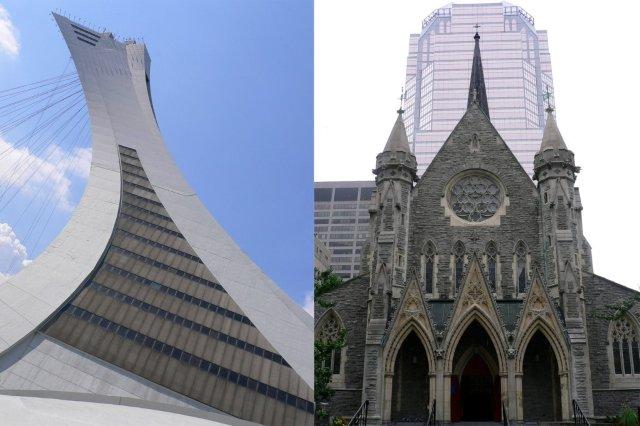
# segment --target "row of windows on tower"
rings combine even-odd
[[[427,294],[433,294],[436,280],[436,272],[435,268],[437,252],[434,242],[428,241],[422,255],[422,275],[424,283],[424,289]],[[515,286],[519,293],[525,293],[527,282],[527,254],[528,250],[526,244],[522,241],[518,241],[514,248],[515,280]],[[488,283],[492,290],[496,292],[499,259],[497,245],[494,241],[490,241],[485,245],[484,258]],[[461,287],[464,274],[465,261],[467,254],[466,246],[461,241],[457,241],[454,245],[452,254],[455,289],[457,290]]]

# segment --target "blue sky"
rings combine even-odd
[[[65,69],[69,54],[49,12],[57,9],[100,28],[105,27],[121,38],[143,38],[152,58],[151,83],[154,106],[165,141],[183,173],[214,216],[247,254],[298,303],[303,304],[312,287],[313,77],[313,5],[311,1],[292,0],[145,1],[0,1],[0,73],[0,91],[58,75]],[[62,146],[57,156],[67,159],[65,168],[51,172],[59,178],[47,190],[66,191],[61,196],[69,204],[59,203],[40,238],[32,230],[34,220],[23,213],[44,202],[35,191],[17,190],[15,198],[4,208],[0,199],[0,273],[12,273],[19,268],[14,261],[7,263],[7,258],[32,259],[56,236],[69,219],[71,208],[81,197],[86,177],[88,144],[66,152]],[[7,142],[12,144],[12,135],[1,135]],[[68,164],[73,157],[73,167]]]

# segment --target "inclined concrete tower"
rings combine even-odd
[[[272,425],[313,424],[313,320],[248,258],[214,219],[181,174],[166,149],[156,121],[150,91],[150,58],[144,43],[116,40],[110,32],[97,32],[54,13],[76,67],[88,105],[93,137],[91,173],[83,197],[67,226],[39,258],[0,286],[0,387],[4,392],[98,400],[102,397],[121,397],[121,401],[187,410],[228,414],[223,421],[245,423],[240,419]],[[211,163],[226,160],[212,155]]]

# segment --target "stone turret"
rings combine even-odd
[[[383,284],[380,274],[383,267],[385,272],[384,283],[384,289],[378,287],[378,290],[397,298],[406,278],[406,269],[410,197],[414,182],[417,181],[417,160],[410,150],[402,115],[404,110],[400,109],[395,123],[383,151],[376,157],[376,167],[373,171],[376,177],[376,193],[370,206],[372,245],[371,285],[373,290],[379,284]]]
[[[579,192],[575,185],[577,174],[581,169],[575,165],[573,152],[568,149],[558,128],[553,112],[550,106],[547,110],[547,120],[540,149],[534,158],[534,174],[533,179],[538,181],[538,188],[541,220],[541,241],[544,276],[551,295],[558,301],[564,316],[573,354],[574,397],[589,413],[593,410],[588,349],[586,329],[586,316],[584,304],[583,277],[582,270],[591,269],[590,250],[582,233],[581,211],[582,207]]]
[[[380,393],[382,381],[382,360],[383,338],[387,324],[391,316],[394,300],[399,298],[406,279],[406,274],[410,202],[413,185],[417,178],[417,164],[415,156],[411,153],[402,116],[403,111],[401,108],[383,152],[377,155],[375,173],[377,189],[372,198],[370,209],[370,238],[368,254],[368,268],[370,275],[365,357],[365,369],[363,381],[364,394],[362,398],[370,400],[370,411],[373,424],[380,421]]]

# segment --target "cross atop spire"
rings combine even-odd
[[[399,98],[400,104],[399,108],[397,111],[398,114],[401,115],[404,113],[403,105],[405,98],[405,92],[404,87],[402,87],[401,92],[401,94]]]
[[[547,104],[547,108],[544,110],[548,112],[553,112],[554,110],[554,108],[552,104],[551,105],[551,100],[552,94],[549,90],[549,86],[547,84],[546,87],[546,91],[544,95],[543,93],[543,99],[546,100]]]
[[[485,85],[479,44],[480,36],[478,32],[479,25],[477,24],[473,27],[476,28],[476,32],[474,36],[475,44],[474,51],[471,74],[469,92],[467,109],[469,109],[473,103],[477,103],[481,109],[489,119],[489,111]]]

